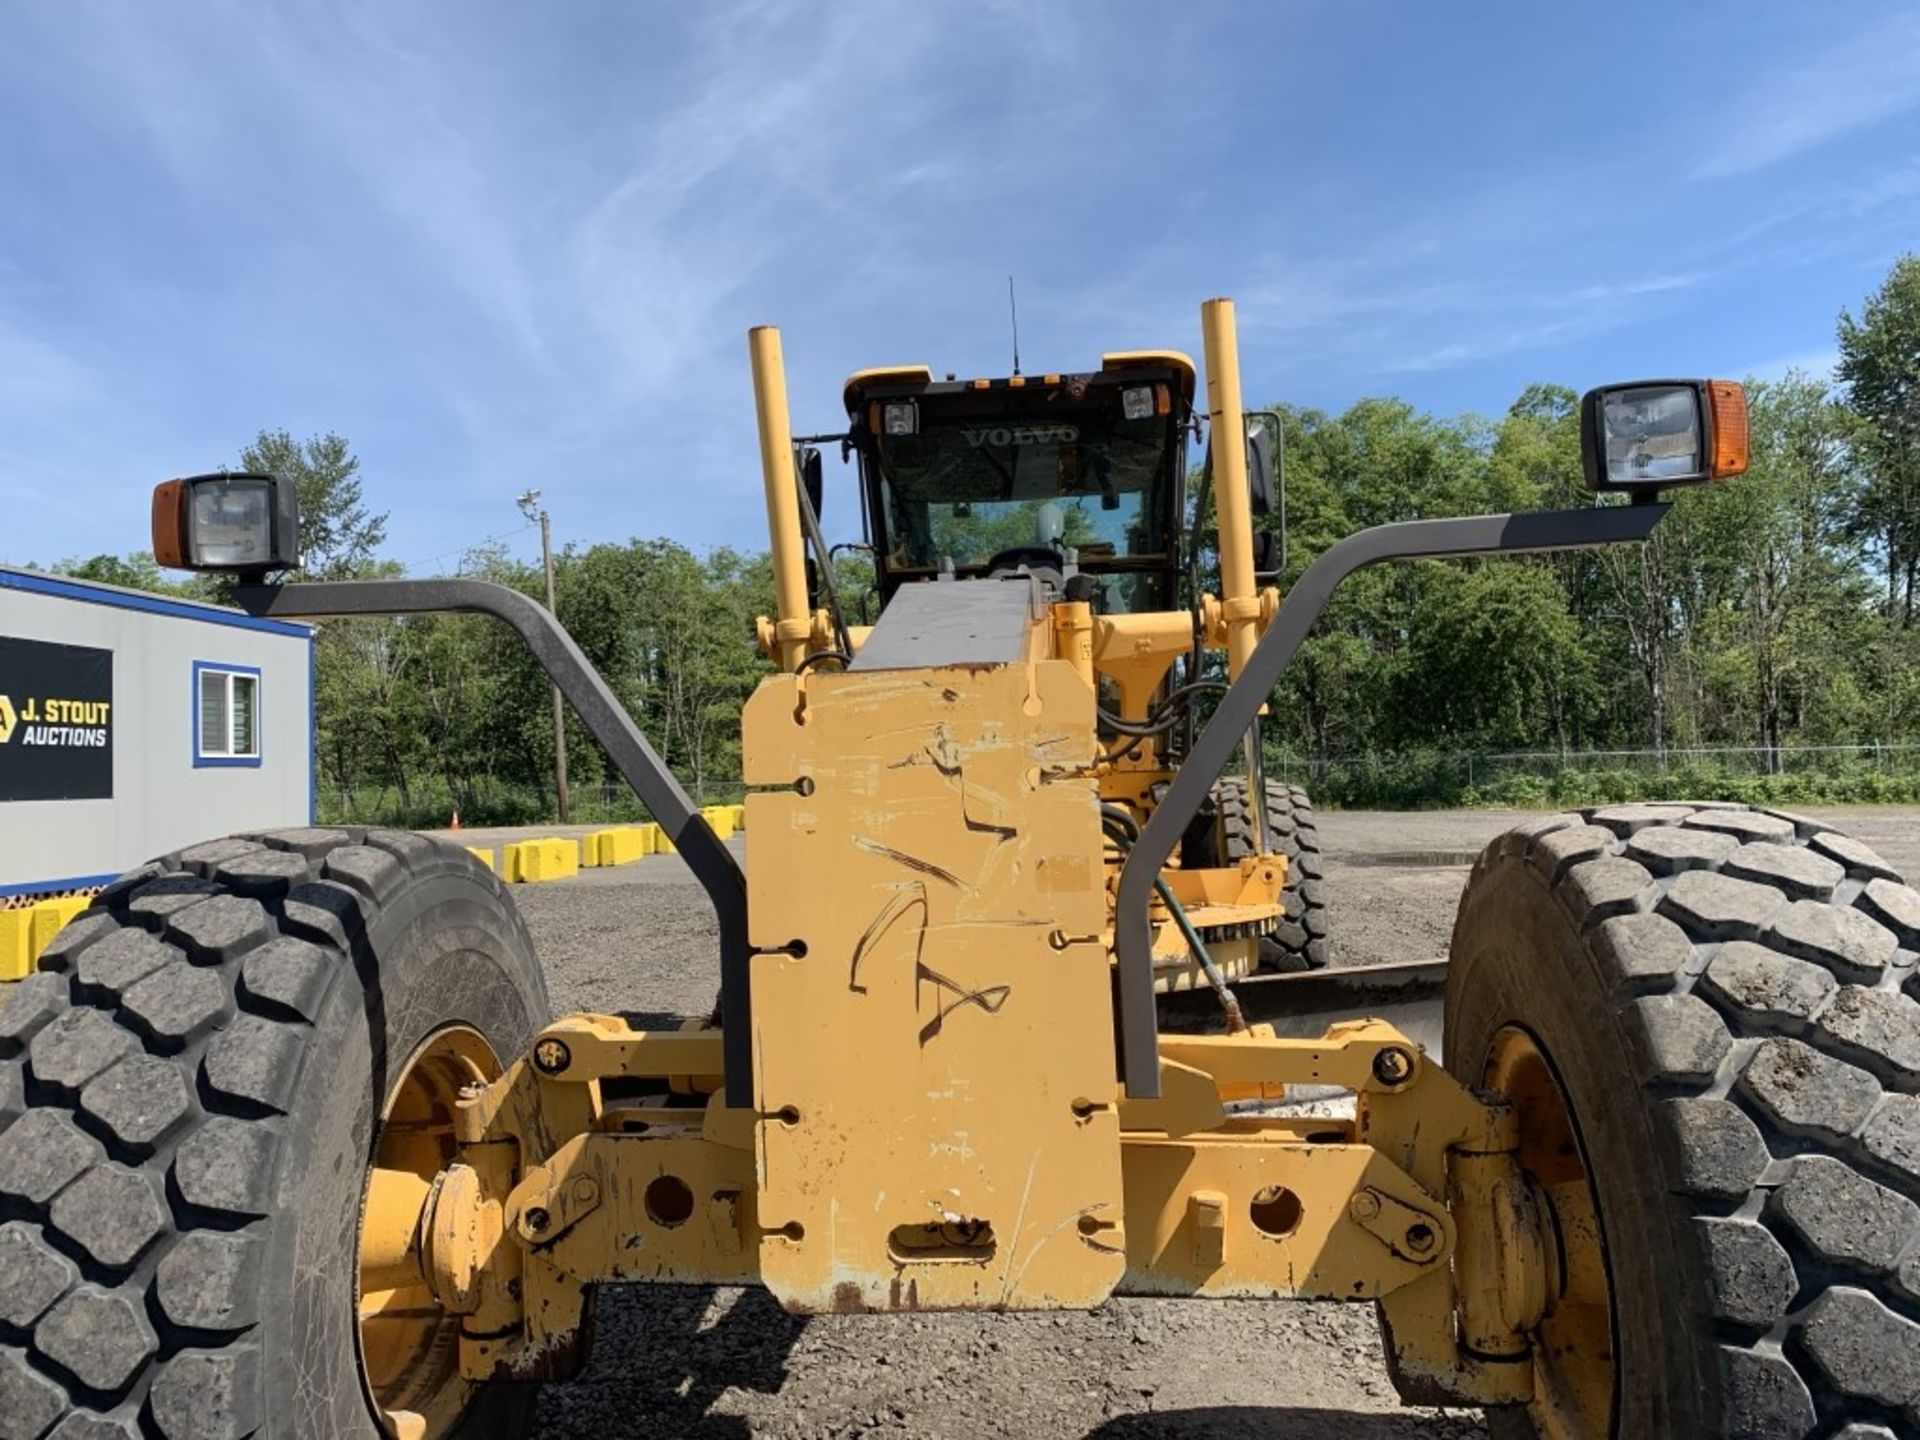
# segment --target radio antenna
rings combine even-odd
[[[1018,341],[1017,306],[1015,298],[1014,276],[1008,275],[1009,304],[1013,346],[1013,360],[1012,375],[1021,376]]]

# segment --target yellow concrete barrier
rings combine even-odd
[[[0,982],[22,979],[32,971],[35,954],[31,944],[34,911],[28,908],[0,911]]]
[[[654,832],[654,854],[677,854],[677,847],[669,837],[663,828],[656,823],[650,827]]]
[[[735,828],[735,806],[708,806],[701,809],[701,813],[720,840],[725,840],[731,836]]]
[[[588,834],[581,840],[581,857],[583,865],[605,867],[629,864],[637,861],[651,852],[649,837],[642,827],[617,827]]]
[[[19,980],[32,973],[37,959],[67,923],[86,909],[91,902],[89,896],[75,896],[42,901],[28,906],[0,912],[0,982]]]
[[[744,804],[738,804],[728,807],[733,816],[733,828],[737,831],[744,831],[746,827],[746,814]]]
[[[91,902],[90,897],[77,896],[41,902],[30,909],[33,916],[32,945],[35,958],[47,948],[65,925],[85,910]]]
[[[479,860],[489,871],[496,871],[497,867],[494,852],[491,847],[477,846],[466,846],[465,849]]]
[[[572,877],[578,874],[580,851],[577,842],[559,838],[545,838],[508,844],[503,850],[504,878],[511,883],[536,883]]]

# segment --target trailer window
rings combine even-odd
[[[194,663],[195,710],[195,737],[194,760],[195,765],[258,765],[260,761],[260,673],[257,668]]]

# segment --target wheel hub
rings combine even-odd
[[[434,1033],[409,1057],[387,1099],[362,1201],[356,1298],[362,1378],[371,1406],[383,1429],[398,1440],[434,1440],[451,1432],[473,1398],[474,1387],[460,1372],[458,1315],[443,1306],[429,1280],[430,1237],[423,1233],[438,1179],[456,1158],[455,1107],[463,1088],[497,1078],[502,1068],[489,1043],[473,1029],[456,1025]]]
[[[1529,1193],[1520,1203],[1540,1208],[1540,1224],[1513,1227],[1512,1245],[1502,1244],[1503,1253],[1521,1259],[1515,1274],[1544,1277],[1515,1295],[1532,1344],[1536,1394],[1527,1409],[1542,1440],[1602,1440],[1611,1434],[1615,1406],[1614,1317],[1605,1248],[1598,1207],[1580,1139],[1558,1075],[1534,1036],[1519,1026],[1506,1026],[1493,1037],[1483,1072],[1484,1085],[1505,1095],[1518,1113],[1519,1162]],[[1528,1229],[1538,1236],[1542,1251],[1534,1263],[1524,1263]],[[1501,1215],[1503,1233],[1512,1216]]]

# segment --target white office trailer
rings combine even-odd
[[[203,840],[249,829],[310,824],[314,802],[313,635],[308,626],[252,618],[236,610],[23,570],[0,568],[0,907],[98,886],[142,861]]]

